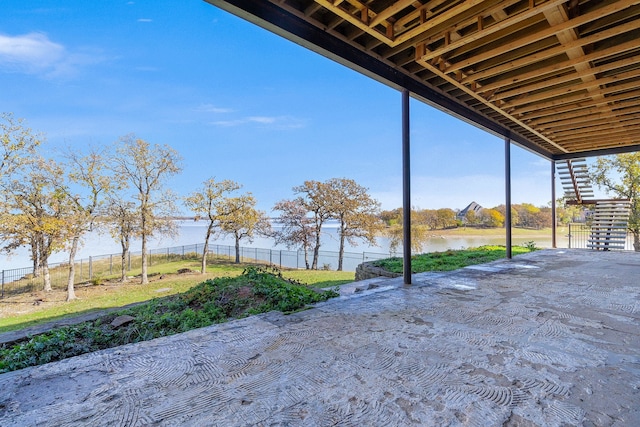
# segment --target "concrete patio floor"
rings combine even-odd
[[[289,316],[271,313],[147,342],[115,348],[33,368],[0,375],[0,426],[141,426],[146,425],[205,426],[640,426],[640,253],[575,250],[546,250],[448,273],[415,274],[413,287],[404,287],[400,279],[344,285],[342,297]]]

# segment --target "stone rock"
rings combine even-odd
[[[403,274],[394,273],[387,271],[382,268],[374,266],[372,262],[366,262],[358,265],[356,269],[355,276],[355,281],[367,280],[368,279],[383,277],[390,278],[401,277]]]
[[[135,320],[135,318],[129,315],[123,315],[116,317],[111,323],[112,328],[117,328],[127,324]]]

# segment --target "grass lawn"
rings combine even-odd
[[[411,261],[412,273],[418,273],[430,271],[449,271],[465,267],[465,266],[485,263],[501,259],[506,257],[506,248],[503,246],[480,246],[482,247],[459,250],[449,250],[442,252],[435,252],[417,255],[413,256]],[[372,264],[376,266],[395,273],[403,273],[403,258],[394,257],[387,259],[376,261]],[[530,252],[535,247],[512,246],[512,255],[516,255]]]
[[[121,307],[187,291],[205,280],[221,277],[237,277],[251,264],[236,264],[221,260],[210,263],[207,267],[207,273],[203,275],[199,273],[200,261],[193,259],[157,265],[149,269],[149,284],[140,286],[138,278],[132,278],[126,283],[121,283],[106,277],[97,284],[76,285],[75,292],[79,299],[66,303],[66,291],[59,289],[46,293],[42,291],[28,293],[0,299],[0,333],[100,310]],[[301,282],[316,288],[330,288],[354,281],[354,272],[346,272],[304,270],[282,270],[283,277]],[[177,274],[180,269],[189,269],[193,272]]]

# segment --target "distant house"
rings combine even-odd
[[[479,215],[480,211],[484,208],[478,204],[474,201],[472,201],[469,205],[457,213],[457,219],[463,222],[466,222],[466,217],[468,212],[470,211],[474,211],[476,215]]]

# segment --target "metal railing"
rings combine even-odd
[[[108,278],[120,277],[122,259],[121,254],[106,254],[75,261],[75,275],[74,284],[97,283]],[[284,268],[305,269],[304,251],[296,251],[247,247],[240,247],[240,262],[245,263],[268,264]],[[41,274],[35,274],[32,267],[0,270],[1,291],[0,297],[41,290],[44,282]],[[205,244],[195,244],[149,250],[147,258],[148,267],[187,259],[200,260]],[[343,256],[343,271],[354,271],[360,263],[373,260],[388,258],[391,254],[385,254],[368,252],[356,253],[345,252]],[[53,289],[66,289],[69,275],[69,263],[62,262],[48,265]],[[235,246],[210,244],[208,251],[208,260],[224,258],[235,260]],[[318,259],[318,269],[335,270],[338,264],[338,252],[320,251]],[[128,275],[139,274],[141,270],[141,251],[129,252],[124,264]],[[309,253],[309,263],[312,259],[312,253]]]
[[[591,233],[591,227],[589,224],[581,223],[570,223],[568,226],[568,248],[587,248],[588,243]],[[634,250],[633,243],[633,235],[627,231],[627,236],[625,242],[625,246],[624,250]]]

